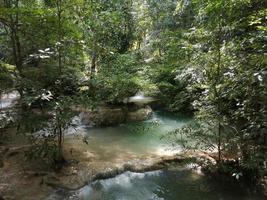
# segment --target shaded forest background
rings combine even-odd
[[[199,148],[219,151],[216,158],[219,168],[226,158],[231,158],[234,162],[234,170],[244,171],[258,178],[266,175],[266,138],[267,66],[266,48],[267,1],[258,0],[99,0],[0,0],[0,93],[17,90],[21,96],[15,112],[5,113],[1,119],[1,131],[11,126],[17,126],[18,132],[30,138],[35,147],[28,154],[30,158],[42,157],[50,162],[63,159],[62,151],[64,129],[69,126],[74,115],[71,108],[76,105],[93,108],[101,104],[112,105],[121,105],[124,99],[142,91],[144,94],[158,99],[158,106],[173,112],[194,115],[195,120],[189,125],[172,133],[174,137],[181,134],[196,141],[193,148],[186,145],[186,141],[174,141],[182,144],[186,149]],[[31,134],[45,127],[49,133],[44,140],[37,140]],[[4,134],[0,138],[4,141]]]

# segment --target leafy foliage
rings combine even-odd
[[[176,12],[180,15],[182,22],[187,15],[188,9],[195,15],[190,27],[183,28],[182,37],[184,48],[190,52],[190,58],[185,65],[185,67],[191,66],[193,74],[197,74],[198,78],[191,82],[189,87],[201,92],[192,104],[197,111],[196,116],[196,124],[181,130],[177,130],[177,134],[185,133],[186,137],[192,138],[197,144],[212,147],[218,151],[217,160],[219,164],[223,158],[233,158],[244,169],[248,169],[263,175],[265,170],[264,165],[266,161],[266,156],[264,152],[266,151],[266,136],[262,133],[266,131],[266,124],[263,119],[266,118],[266,107],[264,103],[266,94],[266,60],[260,52],[266,52],[263,35],[264,31],[262,27],[266,25],[266,21],[262,19],[262,14],[266,8],[266,4],[260,1],[238,1],[225,3],[225,1],[206,1],[205,3],[198,1],[188,1],[188,4],[181,3],[177,5]],[[180,43],[179,39],[176,43]]]
[[[62,150],[64,131],[71,121],[73,115],[72,106],[76,104],[94,107],[99,104],[120,105],[124,100],[140,91],[155,96],[161,106],[175,112],[194,113],[195,121],[192,125],[176,131],[173,136],[180,136],[174,140],[183,144],[185,148],[199,148],[207,150],[215,150],[219,153],[216,158],[218,163],[228,158],[235,160],[240,168],[254,171],[262,175],[266,172],[266,98],[267,94],[266,25],[266,2],[259,0],[207,0],[203,1],[197,0],[103,0],[99,1],[89,0],[42,0],[38,1],[28,0],[0,0],[0,7],[0,88],[1,92],[16,89],[20,92],[21,118],[25,123],[21,123],[20,130],[28,135],[37,150],[32,151],[43,157],[62,159]],[[43,128],[48,134],[39,139],[33,134]],[[189,145],[185,142],[190,138],[195,142]]]

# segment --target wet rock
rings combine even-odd
[[[263,195],[267,197],[267,176],[264,176],[261,181],[260,185],[261,185]]]
[[[3,168],[4,166],[4,162],[5,154],[10,150],[7,148],[2,148],[4,147],[0,148],[0,168]]]
[[[127,112],[126,121],[128,122],[132,122],[143,121],[147,119],[152,116],[153,111],[152,110],[149,106],[146,106],[146,107],[138,109],[139,110]]]
[[[147,119],[152,116],[152,109],[148,106],[144,107],[135,109],[131,109],[124,107],[101,107],[94,111],[87,110],[83,110],[80,115],[81,120],[83,124],[91,126],[108,126],[117,125],[121,123],[128,122],[134,122],[143,121]]]
[[[104,107],[94,111],[85,111],[80,114],[81,119],[83,124],[91,126],[106,126],[115,125],[124,122],[125,118],[125,113],[122,108],[112,108]]]
[[[61,184],[61,183],[58,177],[57,177],[53,175],[50,175],[46,176],[43,180],[43,182],[47,185],[55,188],[60,186]]]
[[[5,156],[8,158],[12,157],[19,154],[21,152],[17,151],[13,151],[9,153]]]
[[[29,176],[39,177],[43,176],[47,176],[49,173],[50,172],[42,171],[26,171],[25,174],[27,174]]]
[[[88,182],[92,182],[97,180],[101,180],[105,179],[114,178],[114,177],[127,171],[141,173],[146,172],[163,169],[164,168],[170,163],[176,164],[185,161],[185,158],[178,156],[175,156],[171,157],[166,157],[158,158],[149,162],[139,161],[132,163],[127,163],[125,164],[121,167],[113,168],[109,168],[102,172],[98,173],[95,174],[91,179],[92,180],[87,181],[87,183],[88,185]],[[78,187],[80,188],[84,186],[85,185]]]

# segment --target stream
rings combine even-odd
[[[139,173],[127,171],[112,178],[101,180],[97,180],[75,191],[59,190],[50,196],[47,200],[263,200],[260,196],[252,193],[247,189],[242,187],[235,181],[231,184],[220,182],[207,177],[193,170],[188,166],[179,166],[170,166],[161,170]],[[141,123],[132,123],[124,124],[114,127],[98,128],[80,127],[79,131],[86,136],[90,152],[98,157],[98,160],[110,160],[115,162],[119,162],[129,155],[138,157],[152,153],[159,156],[170,155],[176,154],[179,149],[168,149],[168,143],[161,138],[166,133],[187,123],[192,119],[181,116],[174,116],[165,112],[155,112],[151,119]]]
[[[213,180],[188,169],[189,168],[177,167],[170,167],[167,169],[142,173],[126,172],[113,178],[102,180],[98,180],[74,192],[58,191],[58,193],[50,197],[49,200],[263,200],[263,198],[246,190],[237,184],[236,183],[226,184],[222,182]]]
[[[163,138],[168,132],[180,127],[188,123],[191,118],[182,116],[174,116],[166,112],[155,112],[150,120],[142,122],[121,124],[118,126],[107,127],[101,128],[93,128],[85,127],[81,130],[87,141],[90,147],[90,151],[95,155],[99,155],[101,159],[105,159],[118,158],[121,154],[126,154],[138,156],[150,154],[159,155],[172,155],[180,149],[168,149],[169,145],[167,140]]]

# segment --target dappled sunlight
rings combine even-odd
[[[266,0],[123,0],[0,0],[0,200],[187,200],[262,200],[261,193],[267,196],[267,166],[266,141],[267,91]]]

